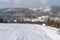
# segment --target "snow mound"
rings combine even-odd
[[[49,26],[42,25],[32,24],[0,24],[0,40],[60,40],[60,36],[57,31],[58,31],[58,29],[49,27]]]

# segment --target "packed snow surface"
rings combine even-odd
[[[0,40],[60,40],[60,36],[57,31],[58,31],[58,29],[51,27],[43,25],[31,24],[0,24]]]

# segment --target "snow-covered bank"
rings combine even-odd
[[[58,31],[58,29],[49,27],[47,26],[34,24],[0,24],[0,40],[60,40],[60,36],[57,31]]]

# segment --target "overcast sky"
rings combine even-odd
[[[60,7],[60,0],[0,0],[0,8],[3,7],[1,8],[6,7],[37,7],[49,5],[59,5]]]

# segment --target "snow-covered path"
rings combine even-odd
[[[0,40],[60,40],[60,36],[57,31],[58,31],[58,29],[49,27],[47,26],[34,24],[0,24]]]

